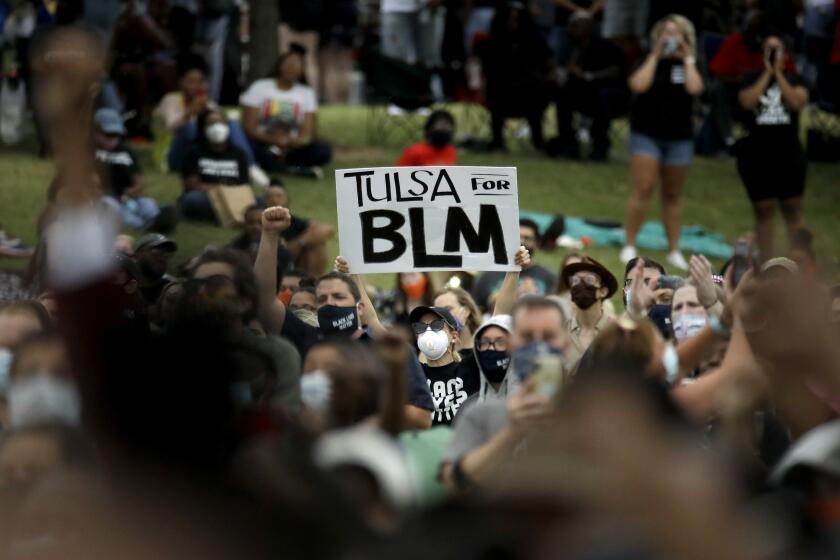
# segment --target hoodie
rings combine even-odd
[[[475,396],[477,402],[483,402],[486,400],[506,400],[508,395],[513,393],[518,383],[514,375],[510,375],[510,367],[499,387],[498,392],[493,388],[486,377],[478,359],[479,354],[478,343],[482,332],[487,328],[493,326],[500,328],[509,333],[512,333],[512,317],[509,315],[497,315],[492,317],[482,324],[476,331],[474,337],[474,349],[480,375],[480,387]]]

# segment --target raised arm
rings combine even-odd
[[[493,315],[510,314],[513,308],[517,298],[517,291],[520,274],[520,271],[508,271],[505,276],[503,283],[496,298]],[[529,266],[531,261],[529,251],[524,246],[520,246],[515,256],[515,264],[521,268]]]
[[[278,333],[282,330],[286,314],[286,309],[282,302],[277,299],[277,256],[280,234],[291,225],[291,215],[288,209],[277,206],[264,209],[262,217],[262,233],[254,267],[259,293],[259,318],[266,330],[271,332]]]
[[[381,323],[375,308],[367,292],[365,284],[362,276],[357,274],[350,274],[349,269],[349,265],[343,257],[337,256],[335,262],[334,269],[338,272],[350,275],[359,290],[364,308],[361,319],[364,325],[368,327],[375,336],[384,336],[389,333],[388,329]]]

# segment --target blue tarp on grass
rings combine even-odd
[[[724,260],[730,258],[733,248],[725,242],[722,234],[707,231],[701,226],[693,225],[681,227],[680,248],[684,253],[699,254]],[[595,246],[609,246],[622,247],[625,242],[625,233],[623,228],[611,228],[588,224],[583,218],[566,216],[564,234],[574,238],[591,237]],[[663,225],[658,222],[646,222],[642,227],[637,237],[637,248],[667,252],[668,246]],[[558,217],[552,214],[520,210],[520,216],[535,221],[543,232]]]

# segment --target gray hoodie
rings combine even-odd
[[[495,315],[482,324],[476,331],[474,337],[474,350],[478,367],[480,374],[480,387],[478,392],[474,395],[474,399],[478,402],[483,402],[487,400],[498,400],[505,401],[509,395],[513,393],[515,389],[518,385],[518,381],[509,368],[508,372],[499,387],[498,391],[494,389],[488,381],[484,373],[479,358],[479,353],[478,344],[482,332],[487,328],[493,326],[500,328],[509,333],[512,333],[512,317],[509,315]]]

